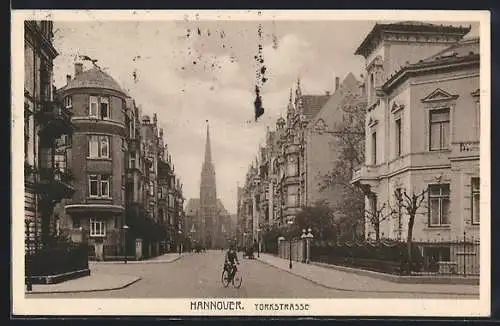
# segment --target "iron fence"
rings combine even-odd
[[[408,246],[406,242],[390,240],[370,241],[362,241],[327,243],[313,243],[311,247],[311,261],[356,268],[399,275],[406,275],[451,276],[478,276],[480,269],[479,252],[480,240],[463,238],[452,241],[433,240],[412,242],[411,261],[408,252]]]
[[[70,244],[66,245],[60,245],[48,248],[44,248],[31,252],[26,252],[25,257],[27,276],[48,276],[66,273],[73,271],[88,269],[88,251],[87,246],[78,244]]]

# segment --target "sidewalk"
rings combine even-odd
[[[166,253],[168,254],[160,255],[160,256],[145,260],[129,260],[128,259],[127,264],[144,264],[165,263],[171,263],[189,254],[187,253],[183,253],[180,255],[177,253]],[[117,261],[89,261],[89,265],[98,264],[124,264],[124,260],[121,260]]]
[[[312,282],[328,288],[345,291],[385,293],[409,293],[432,294],[451,294],[473,296],[479,296],[479,286],[474,285],[452,284],[414,284],[400,283],[383,280],[373,277],[351,273],[304,263],[294,262],[291,271],[289,268],[289,261],[269,254],[264,254],[260,253],[260,258],[255,258],[262,262],[308,280]]]
[[[83,277],[55,284],[44,285],[42,284],[33,284],[32,291],[25,291],[26,294],[59,293],[75,293],[88,292],[105,291],[122,289],[129,286],[134,283],[135,283],[141,279],[140,277],[123,275],[110,275],[92,271],[90,276]]]

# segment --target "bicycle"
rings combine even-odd
[[[242,283],[242,277],[238,269],[233,265],[229,265],[225,264],[222,274],[222,282],[224,287],[228,287],[229,283],[233,283],[231,284],[236,288],[240,288],[240,287]],[[230,272],[232,272],[232,277],[230,276]]]

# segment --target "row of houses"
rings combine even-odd
[[[183,210],[183,193],[181,181],[176,174],[172,158],[164,141],[163,129],[159,127],[156,113],[152,118],[144,114],[126,91],[109,75],[96,66],[84,70],[84,63],[75,63],[73,76],[68,74],[66,85],[58,89],[53,86],[53,60],[58,54],[52,45],[53,25],[52,21],[25,21],[25,140],[25,197],[26,249],[32,251],[48,246],[64,237],[75,242],[89,242],[92,255],[98,259],[126,254],[140,258],[152,256],[174,249],[182,236]]]
[[[425,194],[413,228],[413,238],[442,243],[463,237],[479,239],[479,204],[480,190],[479,167],[480,105],[479,71],[480,55],[478,38],[464,38],[471,27],[437,25],[411,21],[386,24],[376,24],[355,52],[365,58],[364,74],[358,79],[350,72],[342,82],[336,79],[336,88],[331,95],[303,95],[298,81],[294,98],[291,90],[286,116],[278,119],[272,131],[268,128],[265,144],[260,147],[256,161],[250,165],[243,187],[238,187],[238,230],[242,241],[258,241],[264,224],[283,227],[304,208],[324,199],[334,208],[342,194],[338,187],[323,187],[324,178],[341,158],[337,139],[346,136],[344,127],[346,123],[345,102],[354,98],[363,105],[352,105],[351,109],[362,110],[365,121],[360,143],[364,153],[364,161],[352,166],[350,185],[362,190],[361,194],[365,197],[365,210],[374,214],[384,207],[398,207],[395,193]],[[408,232],[408,219],[402,209],[380,222],[379,231],[383,238],[404,239]],[[367,219],[358,232],[360,237],[376,238],[374,225]],[[450,246],[442,245],[440,256],[449,256]]]

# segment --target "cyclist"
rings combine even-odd
[[[240,265],[239,264],[238,256],[233,244],[230,244],[228,251],[226,252],[225,259],[224,267],[230,274],[229,276],[231,280],[232,279],[237,269],[236,264]]]

